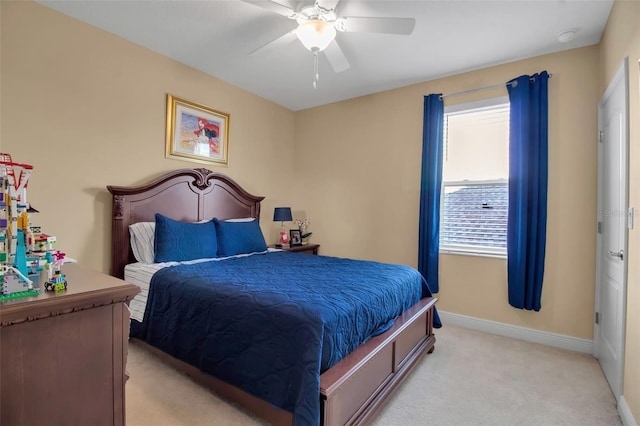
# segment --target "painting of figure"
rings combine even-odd
[[[228,131],[229,115],[222,113],[201,105],[178,99],[168,94],[169,99],[167,105],[167,136],[166,157],[207,163],[209,162],[227,164]]]

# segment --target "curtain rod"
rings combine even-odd
[[[447,94],[440,95],[440,99],[447,97],[455,96],[464,94],[473,93],[479,91],[487,90],[492,89],[503,87],[510,84],[517,84],[517,81],[513,81],[512,83],[506,82],[508,83],[503,83],[497,84],[476,88],[466,90]],[[553,76],[549,72],[548,77],[550,78]],[[531,77],[532,82],[535,78]]]

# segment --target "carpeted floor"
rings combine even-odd
[[[374,422],[376,426],[412,425],[461,426],[499,425],[574,426],[616,426],[622,424],[617,412],[616,402],[597,361],[591,356],[452,326],[446,326],[436,331],[436,350],[422,359],[418,367],[402,385]],[[128,370],[131,377],[127,383],[126,394],[127,425],[131,426],[260,425],[264,423],[212,394],[139,347],[131,344],[129,348]]]

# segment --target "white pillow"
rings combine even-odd
[[[134,256],[138,262],[149,264],[153,264],[155,254],[154,249],[155,227],[155,222],[139,222],[129,226],[130,236],[130,243]]]
[[[249,217],[247,218],[241,218],[229,219],[223,220],[226,222],[250,222],[256,220],[256,218],[253,218]]]

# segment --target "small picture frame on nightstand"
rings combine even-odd
[[[298,229],[291,229],[290,232],[290,245],[293,246],[298,246],[302,245],[301,231]]]

